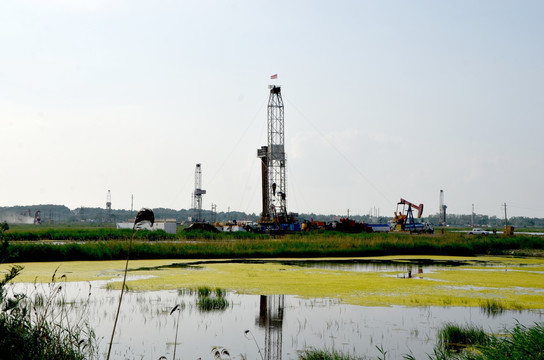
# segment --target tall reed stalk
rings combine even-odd
[[[244,334],[246,338],[250,339],[247,336],[248,334],[252,336],[253,339],[255,344],[256,344],[259,354],[261,358],[261,360],[264,360],[264,358],[258,343],[255,337],[251,331],[249,330],[245,330]]]
[[[179,326],[181,313],[181,306],[178,304],[171,310],[170,315],[172,315],[177,309],[178,313],[178,317],[176,326],[176,330],[174,344],[173,358],[171,359],[175,360],[176,351],[177,347],[177,342]]]
[[[143,208],[138,212],[133,225],[132,234],[129,244],[123,279],[122,287],[117,310],[112,331],[111,338],[108,349],[107,360],[111,359],[110,358],[111,350],[114,338],[117,323],[120,311],[123,295],[125,290],[127,273],[131,250],[135,232],[139,230],[144,222],[149,222],[152,226],[154,222],[154,214],[152,210],[147,209]]]

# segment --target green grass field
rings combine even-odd
[[[450,232],[421,235],[415,235],[395,233],[371,233],[349,234],[333,232],[304,232],[276,237],[267,235],[241,232],[223,233],[199,232],[187,232],[181,231],[176,234],[168,234],[162,231],[137,231],[130,259],[193,258],[234,258],[257,257],[267,258],[280,257],[350,257],[396,255],[455,255],[460,256],[483,255],[502,255],[539,256],[544,255],[544,237],[520,234],[505,236],[501,234],[485,236],[475,236],[459,232]],[[54,261],[73,260],[108,260],[125,259],[132,230],[126,229],[87,227],[64,227],[60,226],[40,227],[21,226],[11,228],[3,234],[4,242],[0,255],[4,262]]]

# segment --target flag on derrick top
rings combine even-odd
[[[273,74],[275,75],[271,75],[270,78],[271,79],[277,79],[278,75],[279,74]]]

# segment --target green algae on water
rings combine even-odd
[[[480,307],[484,304],[499,304],[503,310],[544,309],[544,259],[497,257],[485,257],[391,256],[383,257],[348,259],[343,260],[396,260],[409,262],[418,260],[459,261],[459,266],[438,267],[427,273],[418,273],[409,278],[401,277],[395,271],[373,272],[359,272],[342,269],[329,269],[306,267],[275,262],[246,262],[177,260],[135,260],[130,263],[129,275],[139,275],[127,283],[132,291],[168,290],[202,287],[221,288],[240,293],[265,295],[278,294],[294,295],[306,298],[331,298],[349,304],[368,306],[400,305],[405,306],[461,306]],[[57,276],[66,274],[68,281],[86,281],[120,279],[123,270],[122,261],[102,261],[98,262],[27,263],[18,282],[48,282],[58,266]],[[114,289],[120,289],[121,281],[114,281],[108,286]],[[4,263],[0,269],[6,271],[10,266]],[[187,264],[188,266],[168,266],[172,264]],[[189,266],[197,263],[198,267]]]

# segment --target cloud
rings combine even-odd
[[[353,148],[358,139],[360,138],[358,130],[353,128],[348,128],[338,131],[329,131],[322,139],[322,144],[332,147],[338,151],[344,152],[348,152],[354,150]]]
[[[339,152],[345,156],[354,150],[360,138],[358,130],[353,128],[348,128],[340,130],[329,129],[325,134],[316,131],[300,132],[295,134],[290,140],[287,145],[287,151],[289,158],[296,158],[294,159],[313,157],[317,153],[329,153],[332,151]]]
[[[373,131],[372,131],[368,133],[368,137],[375,142],[381,144],[401,144],[403,139],[399,136],[394,134],[381,132]]]
[[[486,158],[478,157],[473,157],[469,162],[468,166],[468,170],[467,174],[463,178],[464,182],[468,184],[474,183],[479,181],[485,178],[488,179],[493,177],[495,173],[500,173],[501,160],[497,157]]]
[[[53,0],[47,2],[47,6],[52,7],[65,8],[69,10],[74,10],[84,12],[99,12],[107,10],[115,9],[119,8],[121,4],[124,4],[124,1],[114,0]],[[33,3],[40,6],[44,4],[44,1],[38,0],[31,0],[27,3]]]

